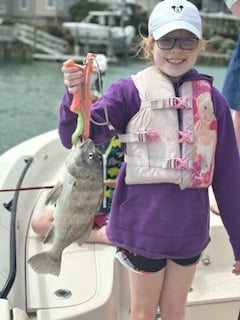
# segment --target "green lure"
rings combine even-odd
[[[84,126],[84,122],[83,118],[82,113],[83,112],[79,111],[76,113],[78,114],[77,119],[77,125],[75,130],[74,133],[73,133],[71,138],[73,146],[74,145],[76,145],[80,136],[82,135]]]

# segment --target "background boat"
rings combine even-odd
[[[121,10],[117,11],[89,11],[88,15],[83,21],[79,22],[65,22],[62,24],[64,29],[69,31],[73,36],[75,38],[75,42],[79,44],[84,46],[92,44],[96,46],[103,46],[112,47],[112,51],[116,51],[116,48],[127,48],[131,44],[133,39],[135,35],[135,27],[131,25],[125,25],[124,20],[126,17]]]

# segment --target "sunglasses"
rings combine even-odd
[[[183,50],[192,50],[196,48],[199,42],[199,39],[194,37],[190,37],[180,38],[175,39],[170,37],[163,37],[157,40],[157,42],[159,49],[165,50],[169,50],[173,48],[176,44],[178,41],[179,47]]]

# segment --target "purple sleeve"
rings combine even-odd
[[[99,99],[92,105],[91,114],[91,130],[90,135],[96,145],[108,140],[117,133],[121,133],[125,132],[126,125],[134,114],[138,111],[140,103],[138,93],[130,77],[118,81],[111,85],[111,87],[105,92],[103,97]],[[62,143],[65,147],[70,148],[72,144],[71,141],[71,137],[76,127],[76,114],[72,113],[69,109],[73,96],[66,91],[60,107],[59,126],[58,125],[60,138]],[[108,117],[109,122],[114,129],[112,130],[105,124]]]
[[[67,89],[66,90],[61,102],[59,116],[58,129],[60,138],[63,145],[67,148],[71,148],[72,145],[71,138],[76,126],[76,123],[77,115],[69,110],[72,100],[72,94],[69,93]]]
[[[226,101],[220,93],[215,90],[213,96],[216,116],[218,121],[218,139],[215,158],[215,167],[213,181],[213,190],[221,213],[221,217],[223,222],[230,237],[230,241],[232,245],[235,257],[235,259],[240,260],[240,204],[239,200],[240,196],[240,161],[232,119],[230,109]]]
[[[96,123],[91,125],[91,137],[96,144],[100,144],[110,138],[117,133],[125,133],[127,124],[134,114],[138,112],[140,104],[140,99],[136,88],[133,83],[132,79],[130,77],[118,81],[111,85],[102,98],[95,103],[92,108],[92,117],[95,122]],[[107,116],[111,125],[115,130],[109,130],[108,126],[100,124],[106,122],[106,114],[105,110],[107,110]]]

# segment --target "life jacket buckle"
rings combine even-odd
[[[168,107],[174,109],[187,109],[187,98],[183,97],[170,97],[168,100]]]
[[[184,169],[186,170],[190,169],[189,164],[189,163],[188,159],[176,158],[172,158],[168,160],[168,168],[178,170]]]
[[[190,131],[178,131],[179,135],[179,141],[178,139],[179,144],[182,143],[186,142],[187,143],[189,144],[193,142],[192,140],[192,136]]]
[[[146,143],[153,142],[157,141],[160,137],[159,133],[157,131],[151,130],[147,130],[145,131],[139,131],[137,135],[138,139],[139,142],[142,143]]]

